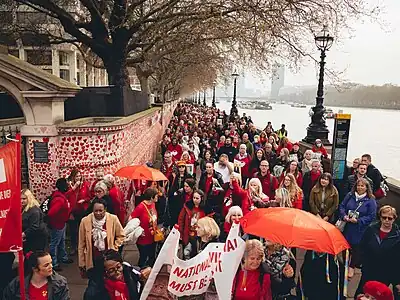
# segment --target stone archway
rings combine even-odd
[[[36,123],[35,122],[32,109],[28,102],[26,101],[25,100],[21,93],[21,92],[18,87],[9,80],[5,78],[0,75],[0,90],[3,90],[9,94],[18,104],[23,114],[23,116],[27,125],[33,125]],[[1,108],[2,104],[0,104]]]
[[[64,80],[13,56],[8,55],[6,48],[0,46],[0,87],[15,99],[23,113],[25,122],[18,129],[11,133],[13,135],[17,132],[21,133],[23,145],[23,165],[25,162],[25,169],[22,174],[28,178],[24,181],[32,183],[32,179],[39,177],[43,169],[51,169],[57,178],[59,171],[56,163],[54,157],[49,157],[49,162],[38,161],[36,154],[35,144],[45,143],[49,149],[48,154],[53,156],[57,155],[58,133],[57,128],[57,124],[64,122],[64,102],[68,97],[73,97],[80,91],[80,87]],[[29,186],[35,190],[40,190],[42,187],[36,184],[36,186]],[[0,101],[0,110],[5,102]]]

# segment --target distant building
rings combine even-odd
[[[72,44],[67,44],[51,45],[49,39],[44,35],[38,36],[38,35],[26,33],[17,39],[1,31],[0,36],[0,44],[6,45],[10,54],[14,56],[65,80],[83,87],[88,86],[103,86],[108,85],[108,77],[106,69],[96,68],[87,63],[76,46]],[[49,31],[53,30],[58,33],[63,30],[60,25],[43,13],[34,10],[21,4],[16,10],[10,11],[8,7],[0,5],[0,17],[2,20],[2,24],[27,24],[47,24]],[[76,5],[66,7],[67,11],[72,12],[80,10],[79,3]]]
[[[279,64],[277,63],[274,68],[271,80],[271,96],[270,94],[271,99],[277,99],[279,95],[280,90],[284,85],[285,69],[284,65]]]

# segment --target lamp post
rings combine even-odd
[[[328,139],[329,130],[328,129],[325,122],[325,107],[323,106],[324,94],[324,74],[326,53],[331,47],[333,43],[333,37],[328,33],[326,25],[323,29],[319,35],[315,36],[315,41],[317,48],[321,51],[320,60],[319,80],[316,100],[316,104],[310,112],[311,122],[307,128],[307,135],[302,141],[309,143],[314,143],[316,139],[321,139],[324,145],[329,145],[331,144]]]
[[[234,82],[233,99],[230,114],[230,115],[232,119],[238,115],[237,103],[236,98],[237,80],[237,79],[239,76],[239,74],[235,71],[232,75],[233,79],[234,77]]]
[[[216,108],[214,107],[216,107],[216,102],[215,104],[216,98],[216,84],[215,80],[213,84],[213,88],[212,103],[212,107]]]
[[[205,108],[206,104],[206,90],[204,90],[203,93],[203,105]]]

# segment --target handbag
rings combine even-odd
[[[153,230],[153,236],[154,242],[159,242],[164,241],[165,237],[163,231],[161,231],[161,229],[157,227],[157,225],[152,222]],[[149,210],[145,204],[143,204],[148,213],[150,220],[152,220],[152,215]]]
[[[155,242],[159,242],[164,241],[164,233],[157,227],[158,228],[154,229],[154,240]]]
[[[343,232],[347,223],[343,220],[341,220],[339,219],[335,224],[336,227],[342,232]],[[357,207],[354,211],[354,213],[358,211],[358,209],[362,206],[363,202],[361,200]]]
[[[343,232],[346,224],[346,222],[342,220],[338,220],[335,224],[335,225],[338,229],[339,230],[342,232]]]

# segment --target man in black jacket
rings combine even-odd
[[[221,154],[226,154],[228,157],[230,162],[233,162],[234,158],[237,155],[238,151],[239,150],[232,145],[232,141],[230,137],[227,137],[225,142],[224,146],[220,147],[220,148],[217,153],[218,154],[218,158]]]
[[[355,174],[348,176],[347,185],[347,192],[350,192],[353,188],[359,178],[363,178],[367,180],[370,184],[371,185],[371,189],[374,190],[374,186],[373,182],[367,175],[367,171],[368,167],[366,164],[362,163],[361,162],[358,166],[356,174]]]
[[[374,194],[380,187],[380,185],[383,179],[383,178],[380,171],[372,164],[372,159],[370,154],[364,154],[363,156],[362,154],[361,161],[362,163],[367,165],[368,166],[367,171],[367,177],[371,179],[373,183],[373,187],[372,187]]]

